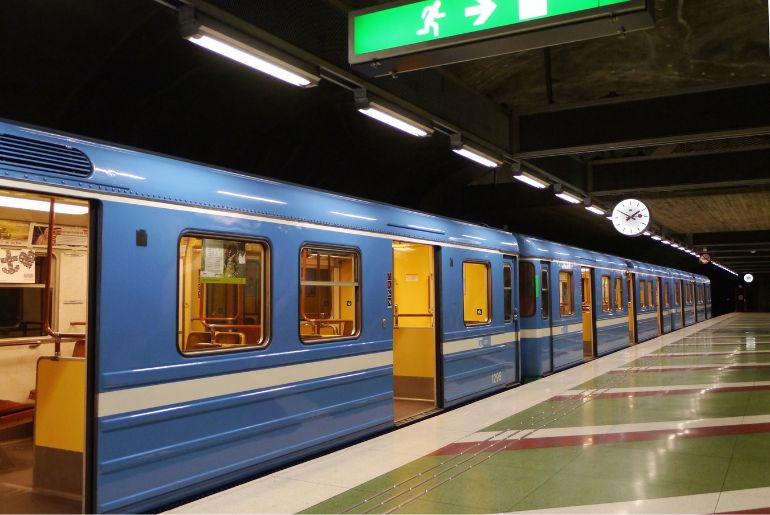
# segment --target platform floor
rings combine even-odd
[[[770,513],[770,315],[734,314],[697,325],[451,411],[382,436],[213,495],[171,511],[175,513],[490,513],[523,511],[557,513]]]

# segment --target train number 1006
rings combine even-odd
[[[502,382],[503,380],[503,372],[501,371],[497,371],[499,372],[496,372],[491,375],[492,383],[493,384],[498,384]]]

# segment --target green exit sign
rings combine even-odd
[[[374,65],[371,74],[377,75],[458,61],[502,53],[510,47],[510,43],[495,46],[487,44],[483,51],[469,52],[467,47],[472,43],[494,40],[546,30],[553,37],[523,38],[530,40],[515,46],[538,47],[643,28],[648,28],[653,25],[651,0],[424,0],[382,5],[351,13],[349,17],[349,59],[351,64],[369,63]],[[421,54],[423,59],[402,60],[402,64],[414,61],[411,66],[386,66],[382,69],[383,61],[400,56]],[[464,50],[455,54],[440,51],[438,62],[430,59],[432,50],[464,46]],[[635,18],[642,13],[644,21]],[[585,24],[593,25],[587,31]]]

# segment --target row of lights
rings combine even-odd
[[[193,9],[188,8],[180,10],[180,26],[183,36],[190,42],[295,86],[306,88],[316,86],[322,77],[305,63],[301,63],[292,57],[251,38],[233,37],[228,29],[215,21],[196,15]],[[362,114],[415,137],[428,137],[436,131],[430,124],[419,121],[413,116],[407,115],[379,100],[370,99],[364,88],[354,90],[355,106]],[[497,168],[507,163],[474,146],[463,142],[461,134],[450,133],[450,146],[453,152],[488,168]],[[569,191],[560,183],[554,183],[553,188],[556,197],[572,204],[582,204],[587,211],[600,216],[606,216],[607,210],[593,204],[591,200]],[[513,170],[512,178],[537,189],[545,189],[553,185],[534,173],[525,170],[517,163],[509,163]],[[648,231],[643,235],[696,257],[698,253],[664,236]],[[714,261],[714,265],[734,275],[738,274]]]

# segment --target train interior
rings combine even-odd
[[[583,357],[584,361],[590,361],[596,357],[596,340],[594,330],[593,270],[589,268],[582,268],[581,273],[582,281],[581,285],[582,297],[582,322],[583,344]]]
[[[89,283],[89,206],[87,202],[0,189],[0,407],[0,504],[3,512],[82,513],[86,415],[86,337]]]
[[[421,416],[438,408],[437,389],[437,351],[435,293],[435,263],[433,246],[419,244],[394,242],[392,247],[393,253],[393,295],[394,403],[394,418],[397,423]]]

